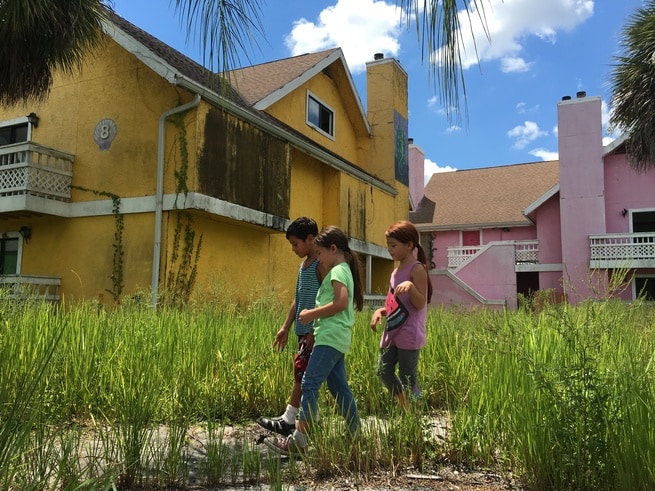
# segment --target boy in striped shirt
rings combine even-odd
[[[303,309],[315,308],[317,292],[326,273],[319,263],[314,243],[314,239],[318,233],[317,223],[313,219],[306,217],[299,217],[291,223],[286,232],[286,237],[291,245],[293,252],[303,260],[299,268],[296,284],[295,295],[287,316],[283,324],[276,334],[273,346],[276,350],[281,350],[286,346],[291,325],[294,324],[294,331],[298,340],[298,350],[294,358],[294,382],[289,401],[285,411],[282,415],[274,418],[259,417],[256,421],[263,427],[280,435],[287,436],[295,430],[295,423],[298,415],[302,393],[301,386],[302,378],[314,344],[313,331],[313,321],[306,324],[300,323],[299,314]]]

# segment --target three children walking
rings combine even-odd
[[[325,273],[315,298],[315,305],[301,309],[299,298],[303,297],[301,276],[312,256],[311,248],[297,249],[286,232],[295,253],[305,258],[299,272],[295,300],[283,325],[276,336],[274,347],[280,349],[285,345],[291,322],[295,321],[300,346],[293,365],[305,353],[308,345],[311,352],[300,379],[300,390],[296,387],[299,373],[294,367],[295,382],[289,404],[284,414],[276,419],[258,418],[258,424],[283,436],[264,439],[268,447],[283,455],[304,453],[308,444],[308,435],[311,423],[317,420],[319,390],[324,381],[335,399],[352,438],[358,435],[360,423],[356,402],[348,383],[345,365],[345,356],[350,348],[356,311],[363,309],[363,288],[361,282],[359,257],[350,249],[347,236],[339,227],[330,226],[321,230],[313,239],[319,270]],[[387,247],[392,258],[400,263],[391,276],[389,295],[385,307],[375,311],[371,319],[371,327],[375,332],[382,318],[394,316],[394,329],[385,329],[380,345],[381,351],[377,373],[391,394],[397,397],[402,407],[407,407],[407,388],[415,395],[420,394],[417,379],[418,354],[425,343],[425,317],[431,290],[427,274],[426,256],[419,243],[417,230],[408,222],[398,222],[387,230]],[[295,395],[301,393],[297,424],[293,426]],[[304,326],[312,326],[314,335],[300,333]],[[400,320],[394,313],[401,306],[404,314]],[[395,376],[396,364],[401,372]],[[291,234],[302,242],[307,240]],[[417,259],[412,255],[417,248]]]

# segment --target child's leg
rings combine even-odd
[[[406,350],[398,349],[398,364],[400,381],[407,390],[414,392],[418,390],[420,394],[420,389],[418,383],[417,375],[420,350]]]
[[[385,386],[393,396],[397,396],[402,393],[404,388],[402,382],[396,375],[396,366],[398,363],[398,349],[394,346],[381,349],[378,364],[378,375]]]
[[[317,416],[319,391],[322,384],[327,378],[335,363],[334,358],[330,350],[337,351],[327,346],[315,346],[313,350],[303,377],[301,387],[302,393],[298,429],[303,428],[306,434],[309,423]]]
[[[360,427],[360,422],[358,414],[357,405],[351,390],[348,384],[345,366],[345,359],[344,355],[336,350],[333,351],[340,355],[327,379],[327,384],[331,393],[335,398],[342,414],[345,419],[351,434],[356,434]]]

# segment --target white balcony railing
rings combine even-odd
[[[515,260],[516,264],[534,264],[538,263],[539,244],[537,240],[518,240],[516,241],[504,241],[498,243],[513,243],[515,248]],[[468,262],[486,246],[456,246],[454,247],[448,247],[447,253],[448,255],[448,268],[452,269],[456,269]]]
[[[465,264],[481,250],[483,246],[455,246],[451,247],[448,247],[447,251],[448,259],[448,267],[452,269],[456,269]]]
[[[29,194],[62,201],[69,201],[71,196],[72,168],[74,156],[60,151],[31,142],[25,142],[0,147],[0,196],[8,196]]]
[[[60,298],[59,293],[59,288],[61,284],[61,277],[56,277],[25,275],[0,275],[0,289],[5,290],[11,297],[19,299],[43,299],[52,302],[58,302]]]
[[[643,233],[590,235],[590,268],[619,268],[623,267],[636,268],[655,268],[655,232],[647,232]]]

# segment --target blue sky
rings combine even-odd
[[[407,27],[394,1],[358,0],[287,0],[283,2],[260,0],[265,38],[258,38],[258,45],[240,57],[242,66],[335,47],[342,47],[363,104],[366,104],[364,65],[378,52],[398,59],[409,75],[409,135],[424,152],[426,159],[426,178],[433,172],[557,159],[556,104],[565,95],[574,96],[579,90],[602,98],[604,114],[609,114],[611,68],[619,51],[619,40],[630,15],[643,4],[644,0],[483,0],[491,39],[487,40],[478,25],[462,22],[466,51],[463,61],[466,89],[467,117],[459,126],[448,120],[431,81],[429,68],[422,60],[414,24]],[[113,0],[113,8],[122,17],[199,62],[204,59],[196,39],[187,40],[187,31],[167,0]],[[478,65],[472,43],[474,37],[480,59]],[[608,141],[617,135],[608,134]]]

